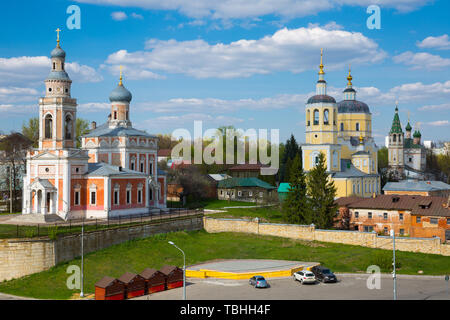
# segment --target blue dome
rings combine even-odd
[[[118,85],[111,93],[109,97],[109,100],[112,102],[125,102],[129,103],[132,99],[132,94],[122,85]]]
[[[56,48],[52,50],[51,55],[52,58],[65,58],[66,54],[64,50],[63,51],[60,47],[56,47]]]
[[[335,99],[333,97],[326,95],[316,95],[311,97],[310,97],[307,102],[307,104],[320,103],[336,103]]]
[[[338,113],[363,113],[370,114],[369,106],[365,103],[357,100],[343,100],[338,103]]]
[[[68,75],[65,71],[51,71],[47,77],[46,80],[70,80],[69,76]]]

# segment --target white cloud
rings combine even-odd
[[[51,62],[50,58],[45,56],[34,56],[32,57],[24,56],[22,57],[0,58],[0,84],[6,84],[10,86],[22,86],[25,84],[36,84],[37,82],[42,83],[50,72]],[[72,80],[82,82],[97,82],[103,79],[94,68],[74,62],[66,63],[66,69]]]
[[[410,51],[408,51],[393,57],[394,62],[404,64],[409,66],[413,69],[437,69],[444,68],[450,66],[450,59],[440,57],[440,56],[427,53],[423,52],[418,53],[414,53]]]
[[[450,50],[450,42],[449,37],[446,33],[444,35],[436,37],[430,36],[419,42],[419,41],[415,44],[420,48],[434,48],[444,50]]]
[[[119,11],[117,12],[112,12],[111,15],[112,19],[118,21],[122,21],[127,19],[127,16],[125,12]]]
[[[111,108],[111,104],[107,103],[99,102],[90,102],[88,103],[83,103],[78,105],[78,110],[83,111],[87,111],[94,112],[99,111],[108,110]]]
[[[77,2],[111,6],[130,7],[137,7],[152,10],[174,10],[189,17],[196,18],[227,19],[239,19],[255,17],[259,17],[267,15],[274,15],[289,18],[301,17],[309,15],[317,14],[322,11],[337,10],[345,5],[366,7],[373,4],[377,4],[383,8],[393,8],[400,12],[408,12],[419,8],[432,2],[432,0],[281,0],[267,0],[263,1],[259,0],[194,0],[196,1],[177,0],[76,0]]]
[[[39,94],[37,90],[33,88],[11,87],[0,87],[0,103],[2,104],[15,102],[15,103],[19,102],[34,101],[38,98]]]
[[[426,122],[421,124],[423,124],[429,126],[446,126],[450,125],[450,122],[447,120],[437,120],[439,121]]]
[[[324,48],[324,55],[326,70],[338,69],[351,64],[375,63],[384,59],[386,54],[374,41],[357,32],[351,32],[339,30],[328,30],[318,27],[310,28],[282,29],[271,35],[255,40],[242,39],[228,44],[222,43],[210,44],[201,39],[186,41],[152,39],[147,41],[145,51],[128,52],[127,50],[120,50],[108,56],[106,63],[107,68],[125,65],[131,73],[135,74],[135,79],[153,77],[155,71],[183,74],[197,78],[226,78],[247,77],[257,74],[268,74],[279,71],[289,71],[297,73],[316,68],[319,63],[319,56],[320,48]],[[139,78],[139,72],[145,71],[150,73]]]
[[[135,12],[131,13],[131,17],[135,19],[143,19],[143,16],[141,14],[133,13]]]
[[[420,111],[443,111],[450,110],[450,103],[443,103],[445,104],[431,105],[426,105],[417,109]]]

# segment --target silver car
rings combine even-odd
[[[302,271],[298,271],[293,274],[293,277],[295,281],[301,281],[299,282],[303,284],[308,283],[316,283],[316,279],[314,274],[310,271],[306,270],[300,270]]]

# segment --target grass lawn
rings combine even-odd
[[[23,212],[15,212],[11,213],[7,212],[0,212],[0,215],[7,215],[16,214],[20,214]]]
[[[284,223],[283,217],[281,212],[277,205],[273,207],[246,208],[238,208],[226,209],[227,212],[220,213],[208,214],[208,216],[216,218],[248,218],[252,219],[257,217],[261,219],[261,221],[266,222],[280,223]]]
[[[188,265],[203,262],[214,259],[249,259],[253,258],[262,259],[276,259],[320,262],[336,272],[364,272],[369,265],[376,264],[380,265],[383,272],[390,272],[389,268],[391,261],[391,251],[331,243],[310,242],[267,236],[262,236],[238,233],[221,233],[209,234],[205,231],[195,231],[191,232],[180,232],[157,235],[148,238],[126,242],[103,250],[91,253],[85,256],[85,294],[94,293],[94,284],[104,276],[120,277],[125,271],[137,273],[148,267],[159,268],[166,264],[182,266],[182,256],[178,250],[167,243],[171,239],[185,251]],[[18,279],[0,283],[0,292],[9,293],[14,295],[48,299],[68,299],[75,293],[80,291],[67,289],[66,282],[68,275],[65,271],[69,265],[80,265],[80,259],[76,259],[67,263],[61,264],[45,271]],[[417,253],[397,252],[397,261],[400,265],[399,273],[406,274],[417,274],[418,270],[423,270],[424,274],[444,275],[450,268],[450,257]]]
[[[238,201],[233,201],[221,200],[214,199],[210,200],[204,201],[204,209],[220,209],[225,207],[242,206],[253,206],[257,205],[255,203]]]

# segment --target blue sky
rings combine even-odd
[[[109,94],[118,82],[119,65],[124,65],[124,84],[132,92],[131,119],[134,125],[151,133],[170,133],[177,128],[185,128],[193,132],[193,120],[202,120],[204,129],[227,125],[243,128],[280,129],[281,140],[286,140],[292,132],[300,142],[304,142],[304,104],[315,88],[320,57],[320,48],[324,47],[324,60],[328,92],[338,101],[342,100],[349,62],[352,66],[353,83],[358,92],[357,99],[368,103],[373,116],[373,136],[381,147],[392,122],[396,99],[399,103],[401,121],[405,127],[409,111],[412,126],[419,125],[424,140],[450,140],[450,23],[448,16],[450,5],[448,1],[403,0],[399,1],[383,0],[264,0],[167,0],[163,2],[154,0],[121,0],[35,1],[6,2],[0,14],[0,114],[0,127],[3,132],[20,129],[23,122],[38,114],[38,98],[43,95],[44,80],[50,69],[48,57],[56,42],[55,28],[61,28],[61,46],[67,52],[68,72],[73,81],[72,96],[79,100],[78,117],[103,124],[109,113]],[[369,4],[379,4],[381,11],[381,29],[368,30],[366,9]],[[81,8],[81,30],[69,30],[66,25],[68,6],[74,4]]]

